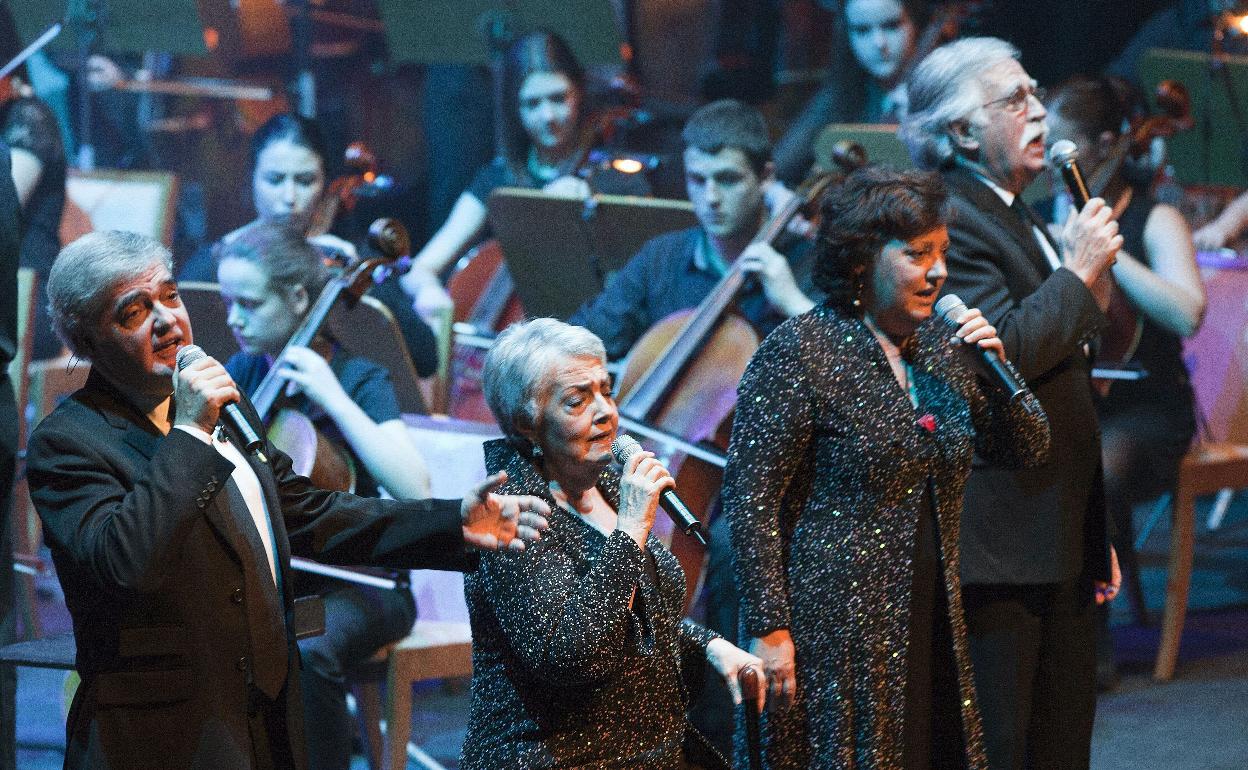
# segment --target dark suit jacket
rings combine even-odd
[[[961,537],[963,583],[1052,584],[1084,575],[1095,578],[1108,578],[1108,551],[1100,460],[1100,437],[1089,379],[1090,365],[1083,348],[1100,330],[1105,320],[1083,282],[1066,268],[1052,270],[1032,231],[994,191],[963,168],[944,171],[951,202],[949,275],[942,292],[957,294],[968,307],[979,308],[998,330],[1008,356],[1041,402],[1049,418],[1052,438],[1050,457],[1041,467],[1025,470],[1004,469],[977,457],[966,491]]]
[[[231,508],[225,484],[234,467],[205,442],[178,429],[164,436],[94,371],[85,388],[71,396],[40,424],[32,436],[28,469],[31,489],[73,618],[81,680],[67,725],[66,768],[249,768],[254,765],[248,726],[249,685],[287,670],[274,689],[286,701],[291,749],[300,767],[305,765],[296,649],[291,632],[289,579],[280,580],[285,592],[279,599],[263,555],[248,514]],[[259,479],[272,520],[280,577],[288,575],[291,552],[334,563],[453,569],[466,567],[458,501],[386,501],[320,491],[292,471],[289,458],[265,442],[267,464],[248,458]],[[254,410],[244,405],[251,422],[258,423]]]

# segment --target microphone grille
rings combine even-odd
[[[1048,155],[1048,161],[1051,167],[1058,168],[1063,165],[1076,161],[1080,155],[1077,147],[1073,141],[1067,140],[1061,140],[1056,142],[1049,148]]]
[[[199,345],[189,344],[178,349],[176,356],[176,366],[179,372],[197,361],[208,356]]]
[[[966,311],[966,306],[958,296],[954,294],[947,294],[938,299],[933,310],[947,322],[952,324],[955,323],[954,318],[959,317]]]
[[[642,450],[641,444],[632,437],[625,434],[620,434],[613,441],[611,447],[612,455],[620,464],[624,464],[637,452]]]

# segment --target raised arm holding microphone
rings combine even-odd
[[[1042,93],[1017,60],[1018,50],[994,38],[968,38],[940,47],[919,64],[908,83],[910,111],[901,129],[916,165],[940,171],[950,189],[948,277],[943,288],[980,310],[997,331],[1006,354],[1032,388],[1048,416],[1052,434],[1050,458],[1039,467],[1019,471],[986,458],[973,469],[966,490],[961,530],[963,602],[989,763],[992,768],[1057,767],[1075,770],[1088,767],[1095,703],[1094,604],[1116,593],[1116,577],[1108,544],[1099,435],[1090,382],[1087,349],[1104,323],[1111,268],[1122,242],[1105,201],[1094,198],[1067,220],[1058,240],[1050,240],[1040,219],[1022,203],[1020,195],[1044,168],[1046,128]]]
[[[472,564],[467,548],[521,550],[544,526],[549,507],[540,499],[493,494],[506,475],[492,477],[463,502],[370,500],[317,489],[292,471],[289,458],[267,443],[249,453],[232,427],[222,425],[222,407],[236,402],[245,419],[259,429],[257,416],[220,363],[206,356],[175,372],[178,350],[192,342],[191,326],[171,274],[170,254],[160,243],[132,233],[108,232],[88,235],[62,250],[49,274],[48,295],[58,332],[74,353],[93,365],[86,385],[41,422],[30,440],[29,482],[74,623],[80,684],[67,723],[66,768],[305,768],[295,634],[307,630],[291,602],[288,561],[293,553],[332,563],[463,570]]]

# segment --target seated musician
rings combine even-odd
[[[309,233],[309,228],[322,201],[325,188],[326,150],[318,123],[292,113],[281,113],[269,119],[256,132],[251,141],[252,198],[257,218],[250,223],[223,236],[218,245],[227,245],[251,228],[264,224],[284,226],[304,235],[327,256],[353,259],[357,251],[353,244],[329,233]],[[394,315],[417,373],[422,376],[434,375],[438,365],[437,346],[432,330],[414,313],[395,276],[370,289],[370,295],[386,305]],[[178,280],[215,281],[217,271],[214,246],[195,254],[179,271]]]
[[[295,391],[287,405],[308,416],[336,447],[347,450],[356,469],[355,493],[376,498],[382,488],[398,499],[421,499],[429,496],[429,477],[425,461],[410,439],[385,369],[369,360],[346,353],[322,334],[310,347],[285,347],[329,277],[317,250],[291,229],[262,223],[248,229],[220,249],[218,276],[230,326],[242,350],[225,364],[241,391],[252,395],[280,354],[283,374]],[[299,641],[310,766],[314,770],[348,770],[353,730],[345,702],[343,671],[368,659],[380,646],[408,635],[416,618],[415,604],[403,573],[396,589],[388,590],[296,571],[295,595],[321,594],[326,606],[326,634]]]
[[[746,271],[757,275],[758,283],[741,294],[736,307],[762,333],[812,307],[808,250],[803,242],[793,247],[794,257],[787,258],[767,243],[752,243],[767,217],[763,188],[771,179],[770,142],[763,116],[754,108],[733,100],[722,100],[703,107],[690,118],[682,133],[687,192],[700,225],[652,239],[608,282],[603,292],[576,312],[570,322],[585,326],[603,339],[610,359],[622,359],[645,332],[669,314],[698,306],[730,266],[739,260]]]
[[[643,177],[606,170],[595,172],[588,182],[576,175],[596,138],[585,104],[586,73],[565,41],[551,32],[539,31],[521,37],[511,46],[505,61],[503,74],[506,155],[481,168],[456,203],[444,224],[415,256],[411,270],[402,279],[404,288],[413,298],[417,311],[426,318],[451,306],[438,276],[486,231],[488,197],[499,187],[539,188],[553,194],[582,196],[594,192],[647,195],[650,188]]]
[[[916,39],[930,15],[926,0],[847,0],[841,7],[841,18],[826,80],[778,140],[775,151],[776,176],[784,183],[793,184],[800,182],[815,160],[812,145],[824,127],[832,123],[896,123],[905,97],[901,82],[915,54]]]

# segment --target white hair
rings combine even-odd
[[[497,337],[486,356],[483,368],[483,392],[487,402],[505,436],[527,456],[531,456],[532,444],[521,433],[521,428],[536,429],[540,412],[549,396],[549,391],[557,365],[568,358],[593,357],[606,364],[606,354],[602,341],[589,330],[551,318],[540,318],[509,326]]]
[[[948,165],[957,153],[950,134],[952,124],[966,119],[981,105],[984,97],[978,83],[981,77],[1004,61],[1019,58],[1019,51],[1015,46],[1001,39],[989,37],[971,37],[954,41],[936,49],[917,65],[906,84],[909,107],[899,132],[916,167],[933,170]]]

